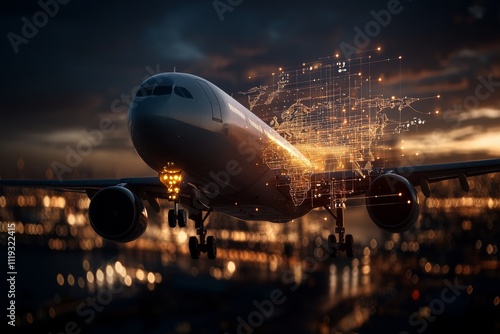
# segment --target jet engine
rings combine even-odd
[[[405,231],[411,228],[417,220],[419,215],[419,204],[416,190],[410,182],[405,178],[397,174],[383,174],[374,179],[370,185],[367,192],[366,203],[367,210],[369,215],[376,225],[383,230],[392,233]]]
[[[147,212],[138,196],[128,189],[121,186],[112,186],[100,190],[92,197],[89,207],[89,216],[91,225],[97,234],[106,239],[117,242],[128,242],[137,239],[145,230],[147,226]]]

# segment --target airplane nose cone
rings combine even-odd
[[[161,111],[167,106],[168,98],[160,98],[162,99],[135,97],[129,110],[129,123],[128,121],[130,136],[134,147],[143,160],[150,165],[156,165],[156,162],[152,161],[152,157],[159,155],[155,152],[162,144],[162,139],[166,134],[166,129],[160,130],[159,124],[165,121],[161,115]]]

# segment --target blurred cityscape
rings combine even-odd
[[[470,328],[480,333],[500,333],[500,264],[499,260],[500,230],[500,174],[470,178],[471,192],[463,193],[456,179],[431,186],[431,198],[420,197],[422,211],[414,229],[402,234],[390,234],[378,231],[368,219],[361,201],[348,201],[346,228],[355,237],[356,253],[355,258],[339,257],[332,260],[326,252],[325,240],[335,226],[324,212],[315,210],[301,219],[285,224],[245,222],[214,214],[209,217],[208,230],[217,238],[218,255],[216,260],[190,258],[187,239],[196,232],[191,221],[186,228],[168,228],[167,213],[172,204],[164,201],[159,215],[151,209],[148,230],[138,240],[123,245],[103,240],[91,228],[87,215],[89,200],[85,194],[55,192],[43,190],[3,188],[0,192],[0,217],[1,243],[6,251],[9,226],[15,225],[15,262],[17,274],[15,283],[16,331],[23,333],[105,333],[109,332],[136,333],[378,333],[438,333]]]

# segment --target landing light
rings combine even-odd
[[[167,187],[167,190],[169,194],[169,199],[173,200],[177,199],[177,195],[180,191],[180,183],[182,179],[181,175],[182,171],[179,169],[173,167],[173,164],[169,164],[168,166],[163,168],[159,173],[159,179],[162,184]]]

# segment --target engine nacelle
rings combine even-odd
[[[147,224],[147,213],[141,200],[130,190],[121,186],[112,186],[99,190],[92,198],[89,207],[89,216],[91,225],[97,234],[106,239],[117,242],[128,242],[137,239],[146,230]]]
[[[417,220],[419,215],[419,204],[416,190],[410,182],[405,178],[397,174],[384,174],[379,176],[371,183],[367,193],[366,201],[366,205],[369,215],[376,225],[383,230],[394,233],[405,231],[411,228]]]

